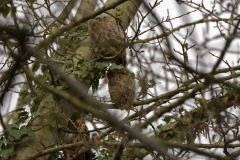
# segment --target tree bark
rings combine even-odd
[[[53,94],[46,92],[45,96],[42,97],[42,100],[38,110],[41,114],[30,124],[31,128],[34,133],[34,137],[29,137],[23,138],[19,145],[17,147],[15,156],[11,159],[19,160],[23,160],[32,159],[33,156],[50,147],[54,147],[58,141],[58,125],[62,126],[60,127],[67,128],[68,122],[60,116],[59,117],[60,113],[65,115],[66,117],[70,117],[75,111],[71,105],[63,99],[58,100],[56,101]],[[119,6],[115,9],[112,9],[110,12],[114,15],[121,20],[121,23],[125,31],[132,19],[136,13],[142,1],[132,0],[133,1],[128,1]],[[73,61],[76,67],[80,57],[87,60],[92,60],[91,52],[89,48],[90,44],[89,38],[87,38],[79,43],[83,44],[75,50],[76,56],[73,57]],[[78,11],[75,18],[76,20],[80,19],[88,14],[92,13],[94,9],[96,4],[96,0],[88,1],[81,1]],[[44,155],[46,156],[39,157],[38,160],[47,159],[50,155]],[[108,4],[116,0],[112,0],[105,3]],[[83,24],[81,27],[86,27],[87,26]],[[51,107],[48,106],[49,102]],[[84,92],[87,93],[87,90]]]

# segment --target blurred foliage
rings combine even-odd
[[[239,142],[239,116],[230,109],[238,109],[240,102],[238,78],[240,69],[238,65],[233,67],[225,60],[221,56],[227,55],[227,50],[212,49],[209,44],[221,38],[225,44],[224,48],[230,48],[231,41],[237,39],[239,35],[239,14],[237,10],[240,1],[211,1],[214,5],[211,11],[202,4],[191,1],[182,2],[193,10],[175,17],[168,13],[162,16],[161,20],[157,20],[154,10],[163,1],[156,1],[150,5],[151,9],[142,11],[136,16],[129,28],[127,39],[129,43],[128,64],[136,74],[136,76],[125,67],[121,65],[116,65],[94,57],[86,58],[80,53],[87,50],[77,50],[85,45],[91,50],[92,44],[85,44],[89,37],[87,31],[78,26],[66,31],[52,41],[46,42],[38,53],[32,53],[31,49],[50,37],[54,30],[55,22],[65,25],[72,21],[71,16],[62,21],[57,18],[59,6],[67,6],[69,1],[50,1],[46,0],[42,3],[35,0],[17,1],[3,0],[0,4],[0,16],[7,21],[6,26],[0,26],[0,37],[1,53],[4,63],[1,64],[1,94],[0,100],[2,104],[6,100],[4,95],[10,92],[17,92],[19,96],[17,107],[14,111],[8,112],[6,116],[11,115],[10,121],[1,115],[1,119],[7,122],[5,126],[2,122],[3,130],[0,136],[0,160],[9,159],[14,156],[16,149],[25,138],[35,138],[35,134],[31,129],[31,125],[38,118],[44,116],[40,103],[47,109],[52,111],[59,100],[58,96],[45,100],[48,90],[29,78],[24,72],[23,67],[29,68],[36,79],[40,80],[58,91],[67,91],[71,96],[75,96],[74,92],[61,77],[53,72],[51,66],[39,59],[35,54],[41,55],[47,61],[56,66],[68,76],[91,87],[96,99],[108,105],[109,97],[102,97],[96,94],[100,86],[100,80],[105,79],[108,71],[129,75],[138,81],[138,91],[139,95],[133,108],[121,117],[116,116],[116,119],[121,118],[132,129],[139,126],[139,132],[145,134],[147,129],[151,138],[159,139],[173,145],[162,151],[170,154],[167,158],[160,154],[149,145],[129,134],[111,123],[85,112],[87,120],[95,128],[89,132],[94,135],[91,140],[93,159],[118,159],[114,156],[123,143],[122,159],[133,159],[139,156],[144,157],[149,154],[156,159],[167,159],[172,156],[183,159],[200,154],[210,158],[219,159],[217,152],[207,151],[202,147],[187,148],[196,145],[195,140],[199,137],[209,138],[205,148],[221,149],[225,155],[224,159],[236,159],[239,154],[229,156],[240,147],[227,146]],[[203,15],[202,19],[177,26],[173,25],[173,20],[182,18],[198,11]],[[74,122],[79,116],[79,112],[73,112],[72,116],[67,116],[63,113],[61,118],[69,120],[66,123],[70,131],[76,132],[78,126]],[[203,42],[194,37],[195,32],[199,33],[196,26],[206,24],[204,34],[198,35]],[[66,159],[62,151],[58,151],[51,154],[50,160],[61,159]],[[213,59],[222,63],[227,67],[223,69],[213,69]],[[218,34],[214,37],[207,36],[212,28],[218,30]],[[54,120],[46,123],[53,128],[58,128]],[[222,13],[230,13],[230,18],[222,18]],[[18,75],[24,79],[23,83],[16,81]],[[49,15],[42,14],[40,9],[48,10]],[[121,18],[122,13],[119,8],[117,15]],[[222,146],[214,148],[213,144],[221,144]],[[233,51],[235,43],[229,52],[239,54]],[[22,90],[14,91],[16,86]],[[52,12],[51,8],[58,8]],[[213,22],[216,26],[210,27]],[[233,151],[228,153],[227,148]],[[103,111],[93,110],[97,113]],[[212,59],[204,59],[205,56]],[[210,73],[204,73],[211,69]],[[65,110],[71,110],[70,106]],[[169,41],[174,45],[170,46]],[[61,105],[66,105],[60,101]],[[7,22],[11,19],[11,23]]]

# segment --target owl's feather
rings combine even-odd
[[[122,64],[122,65],[126,66],[126,60],[125,41],[125,37],[124,33],[122,29],[117,23],[114,17],[110,16],[109,14],[103,13],[102,14],[98,16],[93,19],[89,20],[88,25],[88,32],[90,36],[92,41],[93,53],[95,57],[102,58],[111,62],[118,64]]]
[[[116,106],[120,109],[130,109],[132,104],[135,99],[135,96],[136,86],[134,78],[130,75],[130,71],[128,74],[115,73],[111,71],[108,71],[107,76],[109,81],[108,84],[111,101],[116,104]]]

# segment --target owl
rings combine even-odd
[[[107,76],[109,82],[108,83],[109,92],[111,99],[111,100],[118,108],[122,110],[125,109],[127,110],[130,109],[133,102],[135,100],[136,86],[134,78],[130,75],[130,71],[127,70],[128,73],[127,74],[117,73],[111,72],[113,71],[108,71]]]
[[[102,13],[102,14],[95,17],[95,18],[88,21],[88,32],[90,36],[92,41],[93,55],[98,58],[103,59],[106,61],[109,61],[113,63],[120,64],[126,66],[126,56],[125,45],[126,47],[125,39],[126,41],[125,36],[123,31],[116,21],[115,18],[108,14],[104,13]]]
[[[63,131],[63,133],[61,137],[61,144],[67,144],[76,143],[81,141],[84,142],[88,142],[90,141],[90,137],[89,133],[85,133],[89,131],[88,130],[87,126],[86,126],[84,118],[82,116],[73,121],[74,124],[70,123],[69,132],[65,131]],[[82,147],[78,147],[74,148],[64,149],[63,152],[65,156],[66,160],[70,160],[71,159],[80,151]],[[90,150],[81,154],[74,158],[75,159],[82,160],[86,160],[91,159],[91,152]]]

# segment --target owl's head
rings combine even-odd
[[[101,21],[103,21],[110,18],[114,18],[112,16],[106,13],[103,13],[99,15],[94,18],[95,19]]]

